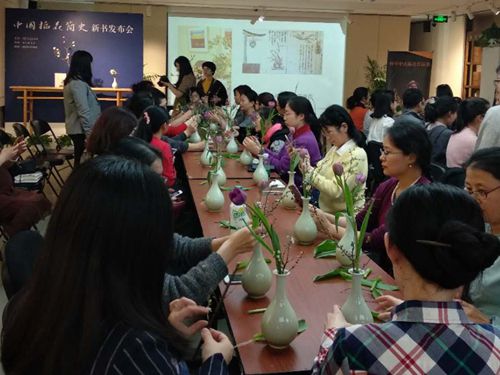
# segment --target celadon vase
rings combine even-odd
[[[263,155],[259,155],[259,163],[256,168],[253,174],[253,179],[256,184],[257,184],[262,181],[267,181],[269,180],[269,176],[267,171],[264,165],[264,160]]]
[[[280,205],[286,209],[295,210],[297,206],[294,196],[291,190],[291,187],[295,185],[294,181],[295,171],[290,171],[288,172],[289,176],[289,181],[285,189],[282,194],[280,201]]]
[[[344,267],[353,267],[354,254],[355,250],[354,237],[355,233],[350,221],[346,219],[346,225],[344,234],[337,244],[336,253],[336,258],[339,263]]]
[[[314,242],[317,236],[317,228],[309,210],[309,202],[310,198],[302,197],[302,203],[303,205],[301,214],[297,220],[294,227],[294,234],[300,245],[309,245]]]
[[[217,171],[215,171],[212,176],[210,189],[209,189],[205,198],[205,204],[209,212],[218,212],[224,205],[224,195],[219,186],[217,179]]]
[[[286,290],[286,279],[290,274],[289,270],[282,274],[278,274],[276,270],[272,272],[276,275],[276,288],[274,297],[263,315],[261,324],[262,332],[269,346],[276,349],[284,349],[292,342],[297,335],[298,327],[298,319],[296,314],[287,297]]]
[[[113,81],[111,87],[115,89],[118,88],[118,83],[116,77],[113,77]]]
[[[238,229],[243,228],[247,225],[246,224],[250,225],[251,221],[247,213],[246,206],[246,204],[237,205],[231,202],[230,207],[230,226]]]
[[[199,131],[195,131],[189,138],[189,143],[196,143],[201,142],[201,137],[198,132]]]
[[[350,268],[349,273],[352,277],[351,285],[352,285],[350,294],[346,301],[341,308],[343,314],[347,321],[352,324],[362,324],[373,323],[373,318],[370,310],[365,300],[362,292],[361,281],[364,275],[364,271],[360,270],[357,272]]]
[[[205,147],[201,155],[200,160],[201,164],[204,166],[210,166],[212,163],[212,154],[210,150],[209,149],[209,144],[207,141],[205,144]]]
[[[241,154],[239,159],[242,164],[245,165],[249,165],[252,163],[253,159],[253,157],[250,152],[245,149]]]
[[[261,245],[257,243],[254,248],[252,256],[242,276],[242,287],[248,293],[249,298],[256,299],[264,297],[269,290],[272,284],[272,273],[262,253]]]
[[[217,157],[217,162],[215,170],[217,173],[217,179],[219,186],[223,186],[226,184],[227,180],[226,175],[223,169],[222,164],[222,157],[223,156],[219,155]]]
[[[234,135],[231,135],[228,142],[226,146],[226,152],[228,152],[230,154],[236,154],[238,151],[238,144],[236,143]]]

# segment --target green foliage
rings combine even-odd
[[[321,258],[335,256],[336,252],[337,244],[337,240],[327,239],[322,242],[317,246],[315,247],[314,252],[314,258],[318,258],[319,259]]]
[[[365,76],[366,82],[371,92],[372,92],[378,89],[382,89],[386,88],[386,66],[381,66],[375,59],[371,59],[368,55],[367,58],[367,64],[365,67]]]
[[[482,32],[477,38],[474,43],[475,46],[480,47],[492,47],[496,46],[500,44],[500,28],[494,22],[491,27],[482,31]]]

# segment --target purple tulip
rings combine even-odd
[[[211,116],[211,112],[209,111],[203,113],[203,117],[205,120],[209,120]]]
[[[241,189],[240,189],[236,187],[229,193],[229,197],[232,203],[236,205],[242,205],[246,203],[247,196],[245,192]]]
[[[366,176],[361,173],[357,173],[359,174],[356,174],[355,179],[356,184],[361,185],[365,183],[366,181]]]
[[[338,176],[342,176],[344,172],[344,169],[342,164],[338,163],[334,163],[332,168],[335,175]]]
[[[217,135],[216,137],[215,135],[214,142],[217,144],[219,144],[223,142],[223,137],[221,135]]]

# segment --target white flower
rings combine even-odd
[[[118,73],[113,67],[112,70],[111,68],[109,72],[110,74],[110,75],[114,77],[118,75]]]

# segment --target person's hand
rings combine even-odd
[[[209,307],[199,306],[193,301],[183,296],[182,298],[171,301],[169,305],[169,309],[170,313],[168,317],[169,323],[179,332],[185,337],[188,337],[199,331],[208,325],[207,320],[200,320],[188,325],[189,321],[200,316],[206,316],[209,311]]]
[[[7,162],[13,162],[25,149],[26,151],[26,145],[25,141],[23,141],[13,146],[5,146],[1,149],[0,154],[0,165],[2,165]]]
[[[186,126],[185,133],[188,138],[189,137],[197,131],[198,123],[195,115],[194,117],[192,117],[188,120],[186,122],[187,128]]]
[[[299,163],[299,168],[303,175],[304,174],[311,171],[313,169],[310,163],[310,158],[309,154],[306,154],[301,160]]]
[[[327,329],[336,328],[336,329],[350,326],[351,324],[347,322],[343,314],[338,305],[334,305],[333,308],[333,312],[327,314],[326,330]]]
[[[312,205],[309,205],[309,209],[317,227],[319,231],[325,234],[329,235],[332,230],[333,225],[335,224],[331,223],[324,211]]]
[[[227,239],[220,247],[217,252],[224,260],[228,265],[234,257],[239,254],[247,252],[252,251],[256,243],[256,240],[250,232],[248,228],[242,228],[237,231],[231,234]]]
[[[391,310],[396,306],[404,302],[403,300],[390,295],[383,295],[376,298],[375,301],[378,304],[377,311],[380,311],[378,319],[385,321],[390,319]]]
[[[222,354],[226,363],[229,364],[233,356],[234,351],[233,346],[228,337],[224,334],[222,332],[211,329],[204,328],[201,332],[203,342],[202,349],[202,360],[205,361],[214,355],[218,353]]]
[[[246,137],[243,142],[243,147],[248,151],[254,155],[260,154],[259,153],[261,148],[260,144],[250,137]]]
[[[470,320],[476,323],[485,324],[490,324],[490,318],[486,315],[484,314],[478,309],[473,305],[464,301],[459,299],[460,300],[456,300],[461,303],[463,309],[469,319]]]

